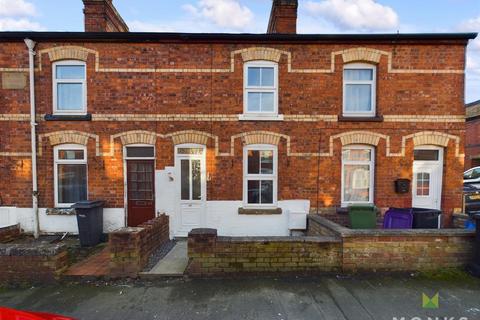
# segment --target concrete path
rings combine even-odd
[[[139,275],[144,278],[165,277],[169,277],[182,276],[188,263],[187,250],[187,242],[183,240],[177,242],[170,252],[163,258],[148,272],[144,272]]]
[[[399,277],[375,276],[359,278],[343,278],[331,276],[319,278],[291,279],[189,280],[178,279],[153,282],[68,284],[46,287],[7,290],[0,288],[0,305],[17,308],[60,313],[80,319],[113,319],[117,320],[156,319],[194,320],[199,319],[219,320],[230,319],[283,319],[287,320],[300,319],[331,320],[382,320],[405,319],[426,320],[428,316],[443,319],[480,319],[480,280],[466,276],[459,279],[436,280],[406,276]],[[422,309],[422,292],[432,297],[437,291],[440,296],[439,309]]]

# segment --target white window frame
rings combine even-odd
[[[258,60],[254,61],[246,62],[244,65],[244,82],[243,92],[244,90],[243,99],[243,114],[238,116],[240,120],[283,120],[283,116],[278,114],[278,64],[272,61]],[[248,92],[272,92],[274,95],[274,108],[273,112],[264,112],[260,111],[256,112],[250,112],[248,109]],[[273,87],[252,86],[248,86],[248,69],[251,67],[266,67],[274,69],[274,83]]]
[[[351,63],[344,65],[342,73],[343,83],[343,115],[351,117],[374,117],[376,114],[376,80],[377,76],[376,71],[377,69],[375,65],[363,63]],[[346,84],[367,84],[371,85],[371,111],[359,112],[354,112],[346,110]],[[344,76],[344,71],[347,69],[372,69],[372,80],[346,80]]]
[[[374,179],[375,163],[375,147],[367,145],[347,145],[342,147],[341,160],[341,202],[342,206],[347,206],[351,204],[373,204],[374,200],[374,187],[375,183]],[[349,165],[369,165],[369,171],[370,175],[369,177],[370,181],[369,192],[369,197],[368,201],[345,201],[345,172],[344,168],[346,164]],[[370,161],[359,161],[343,160],[343,150],[363,150],[368,149],[371,153],[371,157]]]
[[[58,164],[86,164],[86,172],[87,178],[86,176],[87,186],[87,199],[88,197],[88,164],[87,150],[86,146],[77,144],[61,144],[63,145],[58,145],[54,147],[54,199],[55,207],[69,207],[75,203],[58,203]],[[84,154],[84,159],[73,160],[59,159],[58,154],[60,150],[83,150]]]
[[[155,145],[149,144],[129,144],[123,146],[123,158],[126,160],[155,160],[156,153],[156,149]],[[128,157],[127,154],[127,148],[129,148],[130,147],[149,147],[153,148],[154,157]]]
[[[85,61],[73,60],[64,60],[53,63],[52,68],[53,99],[53,113],[59,115],[83,115],[87,114],[87,84],[86,86],[87,68]],[[82,109],[76,110],[59,110],[58,105],[57,88],[59,83],[82,83],[83,93]],[[57,66],[63,66],[65,65],[84,66],[84,79],[57,79],[56,74]]]
[[[263,209],[270,208],[276,208],[277,206],[278,199],[277,195],[278,191],[277,185],[278,181],[278,148],[276,145],[262,144],[251,144],[253,145],[248,145],[243,148],[243,206],[246,208],[259,208]],[[273,151],[273,174],[248,174],[248,150],[256,150],[260,151],[265,150],[269,150]],[[272,203],[264,204],[258,203],[248,203],[248,180],[273,180],[273,192]]]

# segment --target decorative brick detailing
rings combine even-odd
[[[338,120],[338,116],[336,115],[312,115],[304,114],[300,115],[290,114],[288,115],[283,115],[284,119],[284,121],[303,122],[315,122],[319,121],[332,122],[337,122]]]
[[[273,61],[278,63],[280,61],[281,55],[283,52],[279,50],[271,48],[261,47],[252,47],[254,48],[249,48],[244,51],[241,52],[241,55],[244,62],[246,62],[254,60],[262,60]]]
[[[181,131],[166,135],[166,137],[171,136],[173,141],[174,146],[175,145],[191,143],[192,144],[197,144],[206,145],[208,141],[209,138],[213,138],[216,137],[212,135],[204,132],[193,130],[187,130],[185,131]]]
[[[92,114],[92,121],[143,121],[141,122],[156,121],[174,122],[183,121],[203,121],[226,122],[239,121],[237,114]],[[384,122],[428,122],[432,123],[461,122],[465,122],[465,115],[383,115]],[[338,115],[294,114],[285,114],[283,121],[302,122],[316,122],[318,121],[333,122],[338,122]],[[0,121],[30,121],[30,115],[28,114],[0,114]],[[45,114],[38,115],[37,121],[44,121]]]
[[[420,132],[402,137],[402,142],[400,152],[394,154],[391,150],[390,143],[391,137],[378,133],[366,131],[350,131],[329,137],[329,147],[328,152],[318,152],[302,153],[292,152],[291,147],[291,137],[283,134],[266,131],[256,131],[246,132],[231,136],[230,148],[230,152],[222,153],[219,150],[218,136],[213,135],[209,133],[193,130],[180,131],[164,135],[148,131],[136,130],[121,133],[110,136],[110,152],[101,154],[100,150],[99,139],[98,135],[75,131],[62,131],[39,135],[39,156],[42,156],[42,137],[49,137],[51,145],[66,143],[76,143],[86,145],[89,137],[96,139],[97,156],[101,155],[106,156],[113,156],[114,152],[114,139],[120,137],[122,145],[133,144],[149,144],[154,145],[157,137],[166,138],[172,138],[174,145],[188,143],[201,144],[206,146],[209,138],[214,139],[216,156],[234,156],[234,151],[235,139],[241,138],[245,145],[254,144],[266,144],[279,145],[281,137],[287,141],[287,156],[304,157],[333,157],[333,144],[335,139],[340,138],[342,145],[357,144],[364,144],[377,146],[381,138],[386,140],[386,157],[405,157],[406,140],[412,138],[414,141],[414,146],[431,144],[446,147],[451,139],[455,141],[455,153],[456,157],[463,157],[464,155],[460,153],[460,139],[458,136],[446,134],[441,132],[429,132],[431,131]],[[0,152],[0,156],[30,156],[30,152]]]
[[[116,135],[116,137],[120,137],[122,145],[137,144],[144,144],[155,145],[156,140],[157,136],[156,133],[142,130],[133,130],[135,131],[130,131],[122,133],[118,135]]]
[[[331,52],[330,55],[330,68],[326,69],[294,69],[292,66],[292,53],[287,51],[278,50],[273,48],[267,48],[259,47],[267,50],[267,56],[271,59],[276,59],[278,53],[287,55],[287,64],[288,72],[293,73],[335,73],[335,56],[342,55],[347,52],[347,59],[357,55],[347,51],[352,50],[363,51],[363,49],[367,49],[367,55],[363,54],[367,59],[376,59],[377,52],[388,56],[388,73],[409,73],[432,74],[444,73],[449,74],[464,74],[465,70],[449,69],[394,69],[392,62],[392,53],[375,49],[357,48]],[[197,68],[193,67],[189,68],[100,68],[100,60],[98,52],[90,49],[82,48],[90,53],[95,54],[95,71],[100,72],[119,72],[123,73],[134,72],[138,72],[175,73],[227,73],[235,71],[235,56],[246,52],[250,49],[243,49],[231,51],[230,56],[230,64],[229,68]],[[35,71],[42,71],[42,53],[46,53],[56,49],[55,48],[40,50],[38,67]],[[0,71],[9,71],[28,72],[28,68],[21,68],[0,68]],[[268,50],[272,50],[277,53],[274,55]],[[248,60],[252,55],[247,54]],[[258,54],[261,56],[266,54]]]
[[[342,145],[359,144],[363,144],[377,146],[379,142],[380,138],[386,138],[387,136],[371,132],[357,131],[347,132],[335,136],[332,138],[340,138]]]
[[[0,121],[30,121],[30,115],[28,114],[0,114]]]
[[[92,114],[92,120],[95,121],[164,121],[168,122],[189,121],[206,121],[210,122],[213,121],[217,122],[238,121],[238,115],[228,114]]]
[[[385,122],[423,122],[440,123],[461,122],[459,123],[465,122],[465,115],[384,115],[383,117]]]
[[[0,152],[0,156],[9,157],[30,157],[31,155],[31,153],[29,152]]]
[[[92,51],[85,48],[77,46],[59,46],[61,47],[56,47],[48,51],[49,58],[52,62],[60,60],[65,60],[69,59],[76,60],[87,61],[88,55]]]
[[[406,139],[413,138],[414,146],[426,145],[430,144],[435,145],[446,147],[450,139],[455,140],[455,153],[456,157],[464,158],[464,154],[460,154],[460,137],[453,135],[447,134],[442,132],[424,131],[402,137],[402,154],[404,157],[405,141]]]
[[[342,52],[342,58],[344,63],[348,63],[358,61],[368,62],[378,64],[380,60],[382,54],[388,55],[388,52],[383,51],[375,49],[367,48],[355,48],[351,49],[347,49]]]
[[[38,137],[38,156],[42,156],[43,144],[43,138],[48,138],[51,146],[62,144],[76,144],[87,145],[89,138],[95,139],[96,143],[96,155],[99,156],[99,138],[97,135],[89,133],[73,130],[66,130],[64,131],[58,131],[45,134],[40,134]]]
[[[242,138],[243,142],[245,145],[256,144],[263,144],[278,145],[280,141],[280,138],[285,137],[285,135],[279,134],[273,132],[261,131],[252,131],[254,132],[249,132],[242,134]]]
[[[76,144],[87,145],[88,140],[89,136],[86,134],[79,132],[68,131],[64,131],[62,132],[58,132],[49,136],[50,145],[54,146],[56,145],[70,143]]]
[[[91,53],[95,54],[95,70],[98,72],[119,72],[123,73],[134,72],[150,73],[148,72],[163,73],[227,73],[234,72],[235,58],[236,54],[241,54],[243,59],[244,53],[246,58],[252,60],[256,57],[263,57],[273,61],[279,62],[281,54],[287,55],[287,64],[288,72],[293,73],[335,73],[335,56],[342,55],[343,61],[351,59],[371,59],[365,61],[378,63],[381,54],[388,56],[388,73],[407,73],[430,74],[463,74],[465,70],[457,69],[397,69],[393,68],[392,57],[393,53],[370,48],[354,48],[345,50],[335,51],[330,53],[330,67],[325,69],[312,68],[310,69],[297,69],[292,67],[292,56],[291,52],[270,48],[256,47],[231,51],[230,66],[226,68],[146,68],[100,68],[98,52],[94,50],[78,47]],[[39,64],[35,71],[42,71],[41,54],[57,49],[54,48],[39,50]],[[0,68],[0,71],[16,71],[27,72],[29,68],[22,67],[18,68]]]
[[[413,140],[414,146],[429,145],[435,145],[445,147],[447,147],[450,137],[449,138],[450,135],[438,132],[421,132],[413,135]]]
[[[143,270],[148,261],[150,254],[159,247],[169,241],[169,217],[163,214],[136,227],[128,227],[119,229],[109,234],[109,247],[111,260],[109,264],[110,275],[113,277],[136,277],[138,273]]]

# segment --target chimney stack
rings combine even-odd
[[[297,11],[298,7],[298,0],[273,0],[271,12],[268,26],[267,33],[275,33],[292,34],[296,34]]]
[[[84,20],[85,32],[128,32],[129,28],[113,5],[112,0],[83,0],[84,6]]]

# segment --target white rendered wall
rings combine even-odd
[[[46,208],[39,208],[39,215],[40,231],[43,233],[62,233],[67,232],[75,234],[78,234],[78,229],[75,215],[46,215]],[[104,232],[109,232],[122,227],[125,225],[125,210],[122,208],[104,208],[103,216]],[[15,223],[20,223],[21,228],[28,233],[33,232],[33,208],[14,208],[12,211],[15,218]]]
[[[287,236],[291,233],[288,228],[288,214],[289,210],[296,211],[308,212],[309,208],[309,200],[286,200],[284,201],[278,201],[278,207],[282,209],[282,214],[264,215],[250,215],[238,214],[238,209],[243,205],[242,201],[207,201],[206,219],[207,223],[206,227],[217,229],[218,235],[225,236]]]
[[[217,228],[219,235],[228,236],[289,236],[288,221],[288,211],[309,212],[310,200],[284,200],[277,203],[282,210],[282,214],[266,215],[238,215],[238,209],[243,206],[242,201],[206,201],[205,208],[205,225],[199,227]],[[173,167],[166,167],[165,170],[157,170],[155,174],[155,197],[157,213],[165,213],[170,216],[170,235],[180,235],[175,233],[178,228],[177,210],[176,205],[177,201],[175,176]],[[76,215],[46,215],[46,208],[39,208],[40,231],[46,233],[58,233],[69,232],[73,234],[78,234]],[[126,221],[125,210],[121,208],[104,208],[104,231],[109,232],[124,226]],[[9,219],[13,221],[12,224],[19,223],[25,232],[33,232],[33,210],[29,208],[9,208]]]

